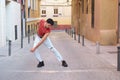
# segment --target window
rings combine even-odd
[[[54,9],[54,14],[58,14],[58,9]]]
[[[46,10],[42,10],[42,14],[46,14]]]
[[[88,14],[88,10],[89,2],[90,1],[86,0],[86,14]]]
[[[58,9],[56,8],[54,9],[54,13],[53,17],[58,17]]]
[[[82,0],[82,13],[84,13],[84,0]]]
[[[18,0],[13,0],[16,1]]]
[[[28,25],[28,35],[30,32],[30,25]]]
[[[46,10],[42,10],[41,18],[42,17],[46,17]]]
[[[31,9],[34,10],[34,0],[32,0],[32,5]]]
[[[36,9],[36,0],[32,0],[31,3],[31,9],[34,10]]]
[[[31,6],[31,2],[32,1],[28,0],[28,18],[30,18],[30,12]]]
[[[31,3],[30,0],[28,0],[28,7],[31,7]]]
[[[22,0],[22,4],[25,5],[25,0]]]
[[[32,8],[28,7],[28,18],[30,18],[30,9]]]

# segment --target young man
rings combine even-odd
[[[62,56],[60,54],[55,48],[52,44],[48,36],[49,36],[50,32],[51,32],[50,27],[54,25],[54,21],[50,18],[46,20],[46,21],[42,19],[41,21],[40,19],[39,25],[39,29],[38,27],[36,38],[35,39],[33,48],[29,51],[34,52],[35,56],[39,62],[39,65],[38,63],[37,67],[41,67],[44,66],[44,62],[41,57],[39,53],[38,48],[42,43],[52,51],[60,62],[61,62],[63,67],[67,67],[68,66],[65,60],[63,60]]]

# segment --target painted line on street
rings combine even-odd
[[[89,70],[86,69],[84,70],[12,70],[8,72],[18,72],[31,73],[37,73],[35,72],[40,73],[74,73],[87,72],[112,72],[116,70],[104,69],[106,70],[102,69],[87,69]]]

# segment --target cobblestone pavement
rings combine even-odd
[[[101,54],[96,54],[95,51],[94,46],[93,48],[90,46],[91,44],[87,46],[83,46],[75,40],[68,35],[68,34],[63,31],[53,31],[50,36],[51,39],[54,45],[59,51],[63,57],[67,62],[69,66],[67,67],[62,67],[60,62],[55,58],[54,54],[51,53],[50,50],[45,47],[43,45],[38,48],[41,50],[41,55],[43,59],[45,62],[45,66],[41,68],[37,68],[36,66],[38,63],[33,54],[29,51],[33,44],[33,42],[32,40],[30,44],[27,43],[27,39],[23,41],[25,42],[24,47],[23,49],[19,48],[16,48],[20,46],[17,46],[15,47],[16,49],[12,51],[12,55],[11,56],[7,56],[7,53],[3,54],[6,56],[1,56],[0,59],[0,80],[120,80],[120,73],[116,68],[116,64],[113,64],[109,62],[112,59],[105,59],[106,54],[108,55],[108,53],[102,53],[103,51],[102,52],[101,50]],[[1,55],[7,50],[2,51],[1,49],[2,53],[0,53]],[[84,45],[90,44],[86,42],[86,44]],[[117,58],[113,56],[114,57],[113,59]],[[100,49],[103,50],[105,49]],[[104,48],[103,46],[102,48]],[[109,55],[111,55],[110,53]]]

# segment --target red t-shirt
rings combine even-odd
[[[39,27],[37,31],[37,32],[40,37],[41,37],[45,36],[43,35],[50,32],[51,31],[50,28],[48,28],[44,27],[44,25],[46,21],[42,19],[42,21],[41,19],[39,23]]]

